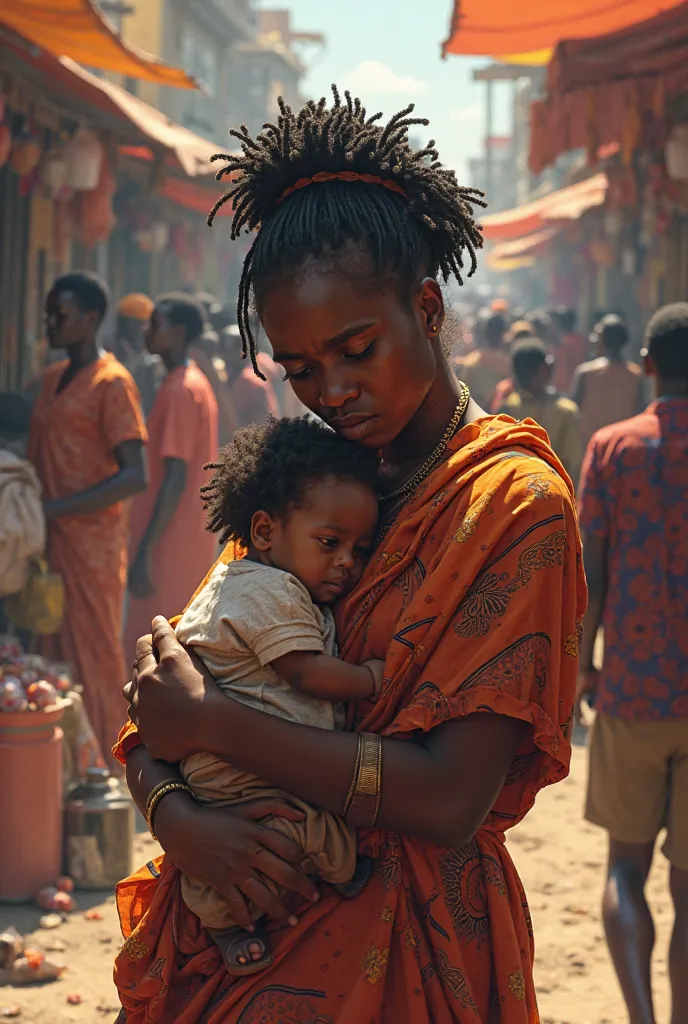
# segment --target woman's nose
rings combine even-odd
[[[320,392],[320,403],[325,407],[332,409],[338,409],[351,399],[357,397],[359,389],[355,383],[343,375],[335,373],[330,373],[322,377]]]

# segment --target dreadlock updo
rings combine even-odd
[[[266,124],[254,140],[245,125],[229,134],[241,142],[242,155],[217,154],[213,159],[225,161],[216,178],[233,177],[231,186],[215,205],[208,219],[210,225],[222,204],[233,202],[232,238],[257,230],[257,235],[245,259],[239,286],[237,321],[241,335],[243,356],[250,354],[254,370],[261,377],[256,360],[256,345],[251,326],[251,294],[259,308],[268,285],[287,273],[294,274],[306,259],[337,259],[353,244],[363,244],[370,260],[365,277],[375,283],[395,280],[403,300],[410,294],[420,274],[448,279],[453,273],[461,285],[465,252],[469,261],[468,276],[476,270],[476,250],[482,246],[482,235],[473,217],[473,205],[485,206],[480,191],[459,186],[454,172],[440,164],[433,140],[422,150],[413,150],[408,141],[409,127],[427,124],[428,120],[410,117],[413,104],[393,116],[385,126],[379,123],[381,112],[368,118],[366,109],[346,91],[344,104],[335,85],[330,108],[325,98],[308,102],[297,114],[280,98],[277,124]],[[387,182],[392,188],[363,181],[326,180],[285,193],[301,180],[324,172],[353,172]]]

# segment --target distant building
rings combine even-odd
[[[127,11],[117,17],[118,26],[125,40],[171,63],[183,66],[193,74],[203,86],[202,92],[164,88],[145,82],[119,81],[133,93],[164,112],[172,119],[200,135],[221,142],[226,140],[229,128],[242,119],[241,99],[231,87],[230,72],[232,61],[229,56],[240,45],[253,39],[256,31],[256,17],[250,0],[133,0]],[[108,11],[108,4],[106,0],[103,7]]]
[[[315,49],[320,50],[325,44],[324,36],[318,33],[295,32],[291,26],[291,11],[284,9],[257,11],[257,32],[255,38],[238,46],[232,72],[232,89],[243,96],[245,111],[243,120],[252,132],[258,131],[266,119],[273,120],[278,114],[278,99],[281,95],[295,110],[303,105],[304,99],[300,90],[301,81],[306,72],[308,59]]]
[[[310,54],[325,45],[322,34],[292,31],[289,10],[255,10],[251,0],[134,0],[129,4],[111,3],[103,0],[103,8],[113,19],[127,41],[172,63],[182,65],[201,82],[203,93],[163,88],[144,82],[122,82],[129,90],[194,132],[219,142],[226,142],[229,129],[245,122],[253,132],[277,114],[277,97],[281,95],[296,108],[302,105],[300,86]]]
[[[517,181],[514,171],[514,159],[513,140],[511,136],[492,136],[484,140],[485,154],[468,160],[470,186],[491,193],[486,196],[488,204],[487,213],[494,213],[516,205],[516,193]],[[492,166],[488,172],[487,161],[489,157]]]

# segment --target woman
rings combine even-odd
[[[437,276],[460,275],[466,251],[473,268],[480,235],[471,215],[472,196],[439,161],[433,146],[415,153],[407,143],[410,107],[382,127],[348,96],[342,104],[335,90],[335,105],[309,103],[297,117],[283,105],[279,122],[253,140],[241,129],[242,158],[227,158],[225,171],[233,173],[234,230],[259,229],[244,267],[239,305],[241,335],[256,366],[248,312],[251,292],[267,336],[299,399],[344,436],[381,451],[382,512],[379,545],[359,586],[338,609],[341,653],[353,661],[386,657],[385,685],[379,701],[350,709],[352,732],[329,733],[288,723],[234,703],[198,672],[164,620],[156,619],[154,636],[139,642],[137,671],[129,689],[133,724],[124,730],[118,747],[134,797],[142,809],[157,785],[172,780],[155,804],[154,828],[167,855],[122,885],[117,896],[126,940],[115,970],[126,1024],[287,1022],[425,1024],[471,1021],[530,1024],[538,1019],[532,976],[532,937],[525,895],[504,844],[504,831],[522,819],[539,789],[566,776],[584,586],[571,484],[535,423],[485,417],[450,371],[439,340],[445,311]],[[269,813],[296,814],[283,806],[248,807],[243,815],[194,806],[170,764],[198,749],[208,750],[317,806],[342,814],[359,827],[360,849],[375,858],[376,873],[357,900],[346,902],[326,887],[318,894],[299,869],[297,851],[258,820]],[[202,877],[231,901],[238,922],[247,925],[246,898],[275,919],[273,968],[240,981],[227,975],[212,942],[180,900],[179,871]],[[265,875],[298,894],[291,912],[268,893]],[[260,960],[265,952],[257,939],[237,961]],[[360,774],[359,737],[369,775]]]

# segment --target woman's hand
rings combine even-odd
[[[123,691],[130,703],[129,715],[137,726],[142,741],[153,758],[175,763],[204,748],[203,737],[203,722],[213,715],[213,704],[218,701],[224,702],[228,699],[220,691],[210,674],[200,672],[189,654],[178,640],[168,621],[158,616],[153,622],[153,636],[141,638],[137,644],[137,657],[133,680]]]
[[[260,824],[259,819],[273,814],[295,820],[303,819],[302,813],[279,801],[260,800],[230,809],[199,808],[190,799],[170,794],[160,801],[155,820],[156,833],[170,861],[184,874],[202,879],[218,891],[230,907],[232,915],[240,926],[247,928],[252,924],[247,899],[273,919],[283,923],[296,924],[297,920],[265,884],[264,875],[283,888],[314,902],[319,898],[317,890],[300,867],[304,852],[284,835]]]

